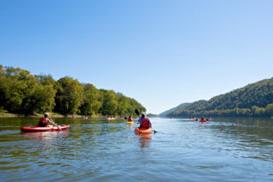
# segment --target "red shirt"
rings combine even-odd
[[[41,127],[46,127],[49,123],[47,118],[43,117],[44,118],[40,118],[38,126],[39,125]]]
[[[148,118],[144,118],[140,124],[139,129],[148,129],[152,127],[152,125],[149,119]]]

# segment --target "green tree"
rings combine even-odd
[[[124,115],[130,115],[130,109],[129,109],[130,107],[129,98],[127,98],[127,97],[120,93],[118,93],[117,96],[118,105],[117,106],[117,114],[121,116]]]
[[[100,113],[103,115],[116,115],[117,113],[118,102],[117,99],[116,95],[114,91],[101,90],[103,98],[102,106],[100,110]]]
[[[34,112],[43,113],[47,111],[52,111],[53,107],[54,109],[55,101],[55,97],[56,91],[52,85],[38,85],[34,88],[36,89],[27,97],[26,98],[24,102],[24,108],[23,106],[24,112],[24,114],[33,114]]]
[[[265,109],[265,112],[268,114],[266,115],[273,116],[273,102],[272,104],[268,104]]]
[[[36,80],[41,84],[44,85],[53,85],[51,86],[56,87],[56,82],[52,77],[51,75],[35,75]]]
[[[5,73],[6,79],[6,83],[5,91],[6,89],[5,96],[5,107],[8,111],[16,113],[26,114],[26,115],[32,112],[32,111],[27,110],[28,101],[31,96],[33,93],[37,84],[37,83],[33,75],[31,75],[28,71],[17,68],[13,68],[9,67],[10,68],[7,68]]]
[[[76,114],[74,113],[78,112],[79,106],[80,106],[83,99],[83,88],[81,84],[76,80],[70,77],[63,77],[57,81],[57,91],[55,101],[56,102],[55,111],[65,115],[72,114]]]
[[[41,113],[47,111],[52,111],[52,109],[57,112],[65,115],[70,114],[74,114],[78,112],[85,115],[93,115],[97,114],[110,115],[125,115],[134,113],[134,109],[138,109],[142,112],[146,109],[135,100],[118,93],[117,95],[114,91],[104,90],[98,90],[94,85],[90,84],[81,85],[78,81],[69,77],[60,78],[57,82],[49,75],[33,75],[29,72],[20,68],[6,67],[0,66],[0,110],[4,109],[10,112],[27,115],[37,113]]]
[[[91,84],[88,84],[84,85],[84,98],[82,104],[80,108],[81,114],[86,115],[95,115],[99,113],[99,110],[102,104],[101,98],[99,90],[97,90],[95,86]]]

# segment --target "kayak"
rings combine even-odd
[[[127,121],[128,124],[133,124],[135,122],[133,121]]]
[[[208,121],[204,119],[200,119],[200,121],[198,122],[204,123]]]
[[[69,126],[71,125],[59,125],[58,127],[54,126],[55,127],[45,127],[31,126],[23,127],[22,126],[21,131],[26,132],[38,132],[53,131],[60,131],[65,130],[71,127]]]
[[[152,129],[153,128],[146,129],[142,129],[136,128],[135,131],[136,134],[151,134],[153,132]]]

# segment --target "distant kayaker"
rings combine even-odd
[[[144,113],[142,113],[141,116],[138,121],[140,125],[138,128],[141,129],[147,129],[152,128],[152,125],[150,121],[147,117],[146,118]]]
[[[40,118],[38,126],[41,127],[47,127],[54,126],[58,126],[58,124],[57,124],[52,120],[48,118],[50,116],[48,115],[50,114],[46,113],[45,112],[44,117]]]
[[[127,120],[128,122],[132,122],[133,121],[131,116],[129,116]]]
[[[203,123],[208,121],[203,117],[201,117],[200,122]]]

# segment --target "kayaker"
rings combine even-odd
[[[200,122],[203,123],[208,121],[203,117],[201,117]]]
[[[150,118],[145,117],[145,115],[143,112],[142,114],[138,121],[140,125],[138,128],[141,129],[147,129],[152,128],[152,125],[149,119]]]
[[[57,124],[52,120],[48,118],[50,116],[48,115],[50,114],[46,113],[45,112],[44,117],[40,118],[38,125],[40,127],[47,127],[54,126],[58,126],[58,124]]]
[[[128,122],[132,122],[133,121],[131,116],[129,116],[127,120]]]

